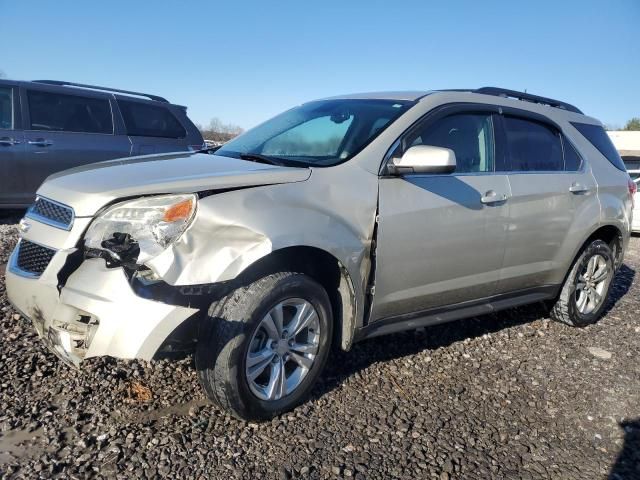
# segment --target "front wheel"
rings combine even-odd
[[[601,240],[594,240],[580,254],[573,265],[566,279],[559,296],[551,310],[551,317],[555,320],[574,326],[582,327],[596,322],[601,316],[606,306],[615,273],[613,252],[607,243]]]
[[[322,286],[306,275],[289,272],[268,275],[248,285],[237,289],[210,307],[208,317],[199,334],[196,356],[196,365],[200,382],[210,399],[240,419],[249,420],[267,419],[296,406],[306,398],[325,364],[330,348],[333,324],[329,298]]]

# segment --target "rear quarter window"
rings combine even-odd
[[[187,135],[184,127],[170,111],[170,110],[164,107],[137,102],[118,100],[118,104],[122,113],[126,127],[127,134],[131,136],[138,136],[172,138],[183,138]]]
[[[599,150],[602,155],[605,156],[610,163],[620,170],[626,171],[625,165],[618,152],[615,148],[609,137],[602,126],[575,122],[570,122],[595,148]]]

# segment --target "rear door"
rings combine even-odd
[[[3,81],[0,85],[0,206],[18,206],[28,203],[22,193],[24,187],[22,175],[22,163],[24,159],[24,135],[21,128],[18,86]]]
[[[503,269],[498,287],[498,294],[561,283],[567,268],[567,259],[572,256],[577,242],[587,238],[581,228],[590,225],[599,214],[599,206],[596,195],[597,186],[595,180],[573,146],[555,125],[540,116],[511,112],[501,116],[502,129],[498,141],[503,142],[507,158],[508,175],[511,191],[509,222]]]
[[[129,136],[132,146],[132,155],[141,155],[179,151],[185,151],[189,149],[189,141],[186,129],[178,119],[175,113],[171,110],[169,105],[160,105],[156,103],[142,100],[117,98],[117,103],[123,118],[126,131]],[[198,148],[203,144],[200,140]]]
[[[67,93],[72,89],[58,90],[50,90],[36,85],[25,89],[23,98],[25,118],[26,157],[24,166],[25,186],[25,194],[32,196],[46,177],[55,172],[86,164],[128,156],[130,149],[129,139],[124,135],[115,135],[111,102],[107,96],[102,95]]]
[[[373,321],[406,314],[417,316],[430,309],[489,297],[494,293],[502,265],[508,217],[510,191],[506,173],[495,174],[495,163],[500,164],[502,155],[494,149],[494,112],[479,106],[464,108],[446,108],[436,115],[430,115],[401,141],[402,150],[414,145],[433,145],[452,149],[456,153],[457,167],[453,174],[412,174],[399,177],[381,177],[379,185],[379,219],[377,237],[375,287],[371,317]]]

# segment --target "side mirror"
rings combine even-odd
[[[454,151],[447,148],[424,145],[417,145],[411,147],[405,152],[401,158],[392,159],[388,164],[388,172],[393,175],[398,175],[414,173],[450,173],[456,170],[456,160]]]

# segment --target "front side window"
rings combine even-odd
[[[551,127],[539,122],[511,116],[503,116],[503,122],[506,139],[507,149],[512,171],[520,172],[533,171],[560,171],[564,169],[564,162],[561,142],[559,133]]]
[[[492,114],[461,113],[451,115],[440,120],[433,124],[426,125],[424,129],[419,128],[411,133],[405,140],[406,148],[416,145],[427,145],[448,148],[454,151],[456,158],[456,173],[489,172],[494,171],[494,140]]]
[[[144,103],[122,100],[117,100],[118,104],[122,113],[126,127],[127,133],[130,136],[163,137],[164,138],[183,138],[187,135],[185,129],[172,113],[166,108],[159,106]]]
[[[14,116],[13,113],[13,106],[12,89],[5,87],[0,87],[0,129],[13,129]]]
[[[298,166],[332,166],[352,158],[389,125],[412,106],[415,102],[366,99],[336,99],[311,102],[289,110],[246,132],[216,151],[217,155],[239,158],[245,155],[257,154],[272,158],[284,164]]]
[[[113,134],[113,125],[111,111],[108,100],[103,99],[38,91],[27,91],[30,120],[30,130],[88,133]]]

